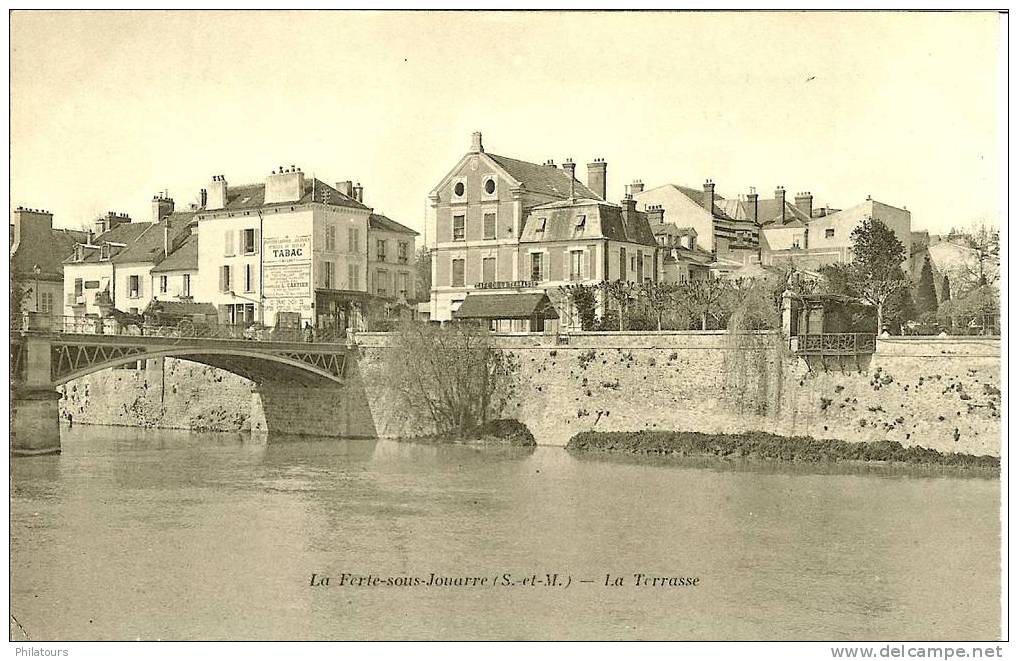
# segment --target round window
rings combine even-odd
[[[494,194],[496,186],[494,179],[488,179],[485,183],[484,187],[487,194]]]
[[[455,184],[454,191],[456,196],[463,196],[465,189],[464,183],[460,182]]]

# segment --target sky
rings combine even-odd
[[[429,192],[469,149],[472,131],[482,131],[486,151],[534,162],[575,160],[579,180],[586,181],[585,164],[598,156],[608,162],[608,198],[617,202],[629,182],[640,178],[648,188],[671,182],[699,188],[708,177],[726,198],[757,189],[766,198],[780,184],[789,192],[812,191],[815,204],[845,208],[871,197],[912,211],[913,227],[938,232],[984,220],[998,223],[1001,155],[998,119],[999,17],[994,13],[861,13],[459,12],[14,12],[11,21],[11,205],[51,210],[57,227],[82,227],[107,211],[127,212],[134,220],[149,221],[152,195],[165,189],[185,209],[217,173],[233,184],[261,182],[275,167],[295,165],[329,183],[349,179],[362,182],[366,204],[423,233]]]

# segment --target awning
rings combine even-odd
[[[473,293],[468,295],[459,308],[453,315],[456,319],[529,319],[533,318],[558,319],[559,315],[557,311],[547,295],[543,293],[525,293],[479,294]]]

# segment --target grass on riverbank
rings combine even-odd
[[[945,453],[920,447],[904,447],[896,441],[883,441],[854,443],[837,440],[826,440],[809,437],[788,437],[762,432],[746,432],[738,434],[709,434],[697,432],[670,431],[607,432],[585,431],[574,435],[566,446],[567,450],[585,452],[593,451],[687,457],[748,458],[813,463],[847,461],[881,462],[995,469],[999,469],[1000,461],[998,457],[957,453]]]
[[[536,441],[533,435],[526,425],[514,419],[500,419],[490,421],[479,426],[460,433],[444,435],[429,435],[399,438],[403,441],[434,444],[473,444],[499,446],[526,447],[536,446]]]

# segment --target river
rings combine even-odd
[[[242,435],[82,426],[64,430],[62,455],[12,459],[11,594],[14,639],[244,639],[660,639],[664,640],[875,639],[991,639],[1000,637],[999,479],[973,473],[862,467],[679,463],[576,457],[557,446],[518,451],[357,440],[276,440]],[[635,586],[635,575],[699,578],[697,586]],[[432,574],[486,581],[476,586],[427,586]],[[350,577],[370,585],[372,577],[395,582],[418,576],[419,586],[349,585]]]

